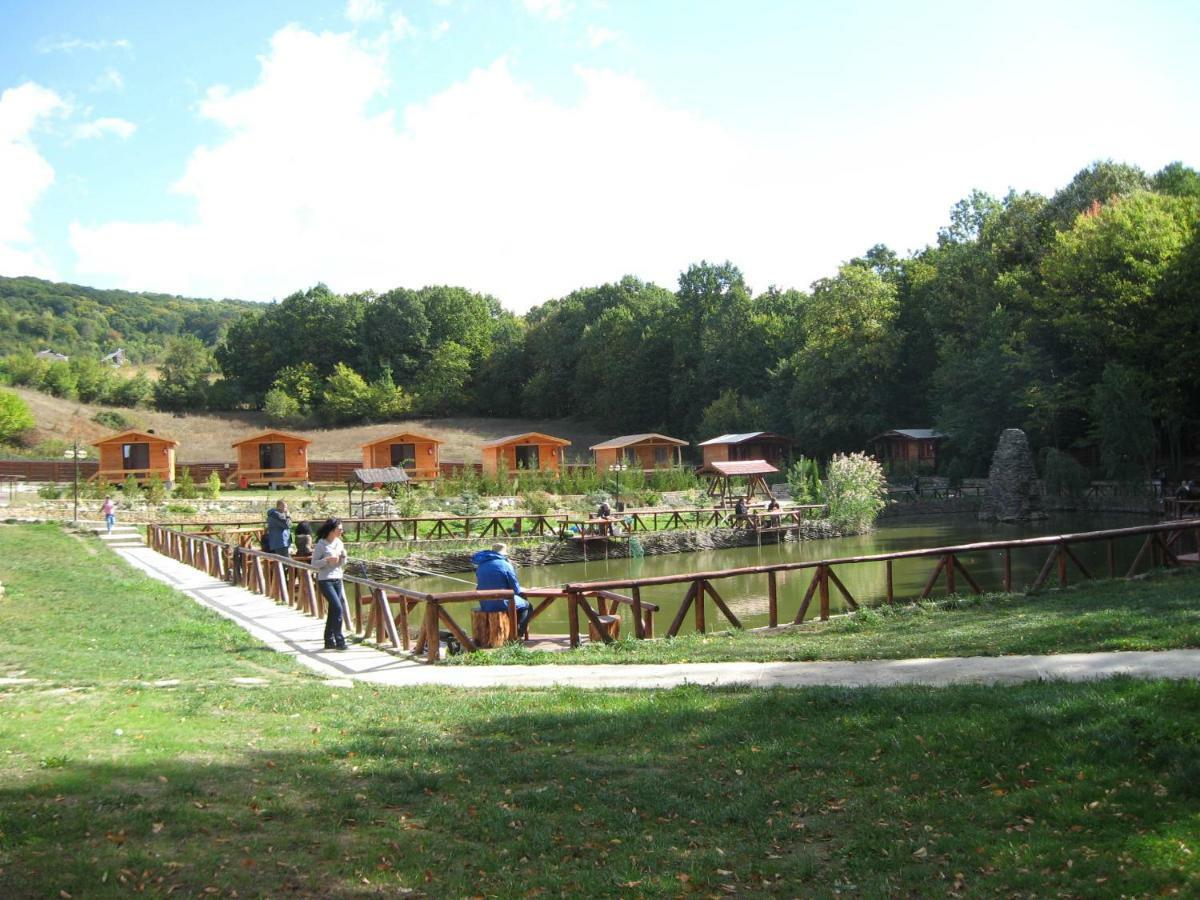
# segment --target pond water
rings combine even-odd
[[[871,534],[835,539],[794,542],[690,553],[606,560],[519,569],[519,578],[524,587],[556,587],[568,582],[661,576],[782,563],[867,555],[905,550],[1134,526],[1153,522],[1145,516],[1069,514],[1031,523],[1015,524],[984,523],[968,515],[885,521]],[[767,575],[753,575],[718,580],[713,584],[746,628],[767,625]],[[876,603],[886,598],[886,574],[883,562],[840,567],[833,570],[861,606]],[[932,558],[895,560],[893,571],[894,596],[898,602],[918,597],[937,561]],[[812,569],[778,573],[779,622],[788,622],[796,615],[812,577]],[[1003,551],[985,551],[961,557],[962,562],[984,591],[1001,589],[1003,574]],[[655,621],[656,635],[664,634],[683,600],[687,584],[643,587],[641,599],[660,605]],[[1013,586],[1027,585],[1036,577],[1050,549],[1034,548],[1013,552]],[[535,633],[566,633],[567,625],[566,603],[557,601],[537,618],[532,629]],[[1104,541],[1072,548],[1095,576],[1106,572]],[[462,581],[441,577],[426,577],[397,583],[417,590],[434,592],[464,590]],[[1117,567],[1128,567],[1142,539],[1129,537],[1117,543]],[[706,603],[707,628],[722,627],[726,622],[710,601]],[[831,612],[844,611],[840,592],[830,584]],[[940,576],[932,596],[945,594],[944,577]],[[681,632],[694,629],[693,616],[689,611]],[[819,606],[814,596],[807,618],[816,618]],[[957,590],[970,591],[967,581],[958,575]],[[1082,577],[1070,567],[1068,575],[1073,582]],[[465,609],[455,619],[466,622]]]

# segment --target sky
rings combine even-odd
[[[879,242],[904,255],[933,241],[955,202],[978,188],[1000,196],[1012,189],[1051,194],[1096,159],[1115,159],[1154,171],[1175,160],[1200,169],[1200,5],[1193,2],[819,2],[804,0],[214,0],[161,3],[127,0],[0,0],[0,273],[135,290],[268,301],[323,282],[340,293],[448,283],[491,294],[516,313],[573,290],[633,276],[671,288],[688,265],[704,260],[737,264],[754,292],[773,286],[804,289]]]

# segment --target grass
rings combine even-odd
[[[1200,889],[1200,685],[1133,681],[935,689],[759,691],[688,688],[657,692],[333,688],[173,592],[140,577],[86,539],[41,526],[0,528],[0,572],[9,593],[0,603],[0,664],[12,682],[0,685],[0,881],[6,897],[163,895],[210,896],[662,896],[1193,895]]]
[[[671,640],[637,641],[627,635],[610,645],[586,644],[574,651],[555,653],[529,650],[515,643],[498,650],[452,657],[449,662],[457,665],[655,663],[742,661],[849,660],[1200,648],[1200,570],[1174,570],[1151,579],[1092,582],[1034,595],[1014,594],[957,595],[945,600],[865,609],[858,613],[792,628],[682,635]],[[665,628],[661,614],[655,627]],[[630,617],[622,610],[624,628]],[[710,622],[718,614],[709,607]]]

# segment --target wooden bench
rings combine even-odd
[[[621,616],[614,614],[600,614],[597,616],[608,637],[612,640],[618,640],[620,636]],[[589,637],[590,641],[598,643],[604,641],[603,637],[594,624],[589,620],[588,627]]]
[[[486,612],[474,607],[471,611],[471,619],[472,639],[477,647],[490,649],[500,647],[509,642],[517,639],[517,634],[513,631],[512,622],[507,611]]]

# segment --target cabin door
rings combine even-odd
[[[409,443],[390,444],[390,466],[410,469],[414,469],[416,456],[415,444]]]
[[[145,470],[149,468],[149,445],[145,443],[122,444],[123,470]]]
[[[259,445],[259,456],[260,470],[281,470],[286,468],[285,445],[281,443],[269,443]]]

